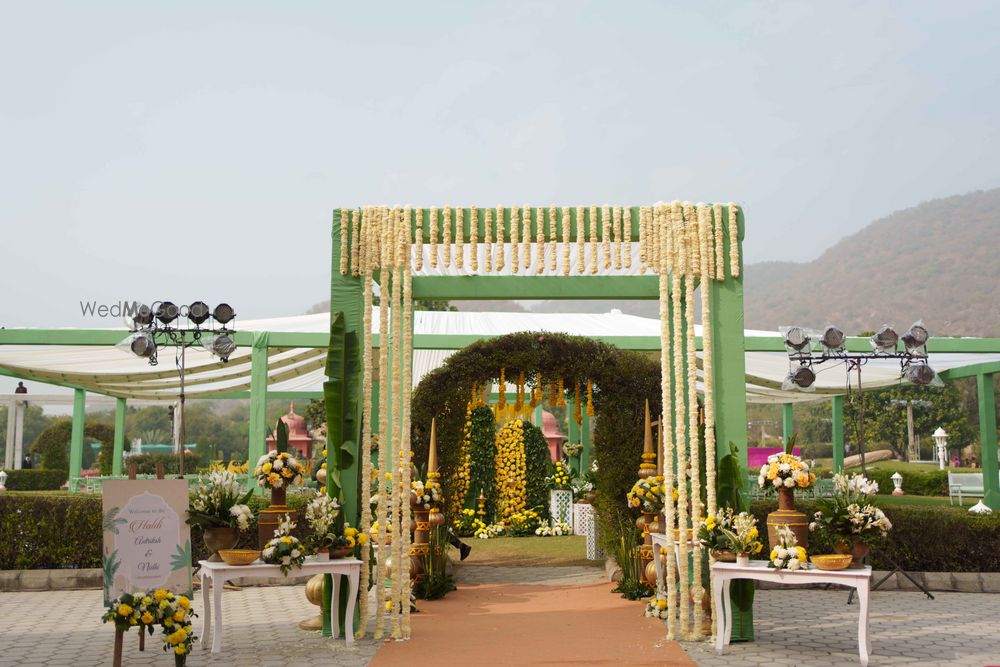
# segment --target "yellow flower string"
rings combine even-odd
[[[588,417],[592,417],[595,415],[593,403],[593,387],[592,383],[589,379],[586,384],[586,390],[587,394],[586,401],[586,414]]]
[[[493,210],[488,207],[485,211],[485,238],[484,269],[487,274],[492,273],[493,267],[493,260],[492,256],[493,250]]]
[[[558,223],[556,206],[550,206],[548,213],[548,234],[549,256],[549,263],[548,268],[550,272],[555,273],[557,270],[558,248],[556,239]]]
[[[349,250],[348,242],[349,240],[350,214],[346,208],[342,208],[340,212],[340,232],[341,236],[340,243],[340,271],[341,275],[348,275]]]
[[[444,266],[447,270],[452,267],[452,207],[446,206],[443,213],[443,258]]]
[[[461,206],[455,209],[456,220],[455,225],[456,229],[455,234],[456,249],[455,260],[455,267],[460,270],[464,268],[464,210]]]
[[[361,459],[362,466],[360,498],[370,498],[371,466],[371,410],[372,404],[371,395],[372,373],[371,335],[372,321],[372,275],[370,267],[364,266],[363,283],[362,374],[362,414]],[[368,595],[361,595],[359,599],[361,624],[356,633],[356,639],[362,638],[365,634],[368,615]],[[361,534],[369,534],[372,516],[370,503],[361,502],[362,509],[360,527]],[[367,592],[369,581],[369,567],[361,568],[359,590]],[[365,563],[369,563],[370,545],[367,541],[361,545],[360,560]]]
[[[498,409],[504,409],[506,405],[506,391],[505,368],[500,368],[500,377],[498,385]]]
[[[591,205],[589,211],[589,225],[590,247],[590,273],[595,275],[598,271],[598,237],[597,206]]]
[[[601,210],[602,235],[601,240],[603,267],[606,270],[612,268],[611,249],[612,223],[611,207],[604,205]]]
[[[511,207],[510,237],[511,247],[511,272],[515,274],[519,273],[519,243],[520,219],[520,210],[516,207]]]
[[[582,425],[582,414],[580,396],[580,386],[578,381],[574,380],[574,405],[573,414],[575,422],[579,425]]]
[[[439,220],[439,209],[433,206],[430,210],[430,266],[435,269],[438,265],[438,254]]]
[[[479,245],[478,231],[479,219],[478,215],[479,209],[475,207],[470,209],[470,244],[471,248],[470,253],[470,264],[472,272],[478,272],[479,268],[479,253],[478,249]]]
[[[570,275],[570,246],[570,232],[571,228],[570,211],[569,207],[562,207],[561,212],[562,252],[562,269],[564,277]]]
[[[733,278],[739,277],[740,273],[740,263],[738,233],[738,207],[734,202],[730,202],[728,206],[729,233],[730,247],[730,273]]]

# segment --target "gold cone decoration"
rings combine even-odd
[[[431,429],[430,434],[427,470],[428,474],[437,472],[438,468],[436,440],[436,418],[432,418]]]
[[[648,398],[645,403],[644,436],[644,448],[642,456],[642,461],[639,468],[639,477],[644,478],[657,475],[656,453],[654,452],[652,430]]]

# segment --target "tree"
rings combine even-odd
[[[870,451],[876,443],[889,446],[899,458],[905,458],[907,446],[907,419],[905,406],[890,401],[920,400],[929,402],[931,407],[914,408],[914,434],[929,440],[936,428],[941,427],[949,434],[948,443],[950,448],[958,450],[976,442],[976,431],[971,426],[968,414],[963,409],[961,391],[953,384],[949,383],[943,387],[922,387],[911,385],[900,385],[882,389],[863,392],[865,421],[864,428],[866,450]],[[859,439],[859,394],[855,393],[850,401],[845,401],[845,433],[855,446]]]

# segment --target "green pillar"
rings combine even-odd
[[[979,421],[982,465],[984,477],[984,503],[995,511],[1000,510],[1000,474],[998,470],[997,431],[996,409],[994,385],[994,374],[980,374],[976,376],[978,400]]]
[[[794,433],[794,423],[793,404],[789,403],[784,403],[782,406],[783,441],[786,445],[792,437]]]
[[[77,491],[81,472],[84,441],[85,417],[86,393],[83,388],[75,388],[74,394],[70,448],[69,475],[69,491]]]
[[[587,416],[585,408],[582,411],[582,423],[580,427],[580,441],[583,446],[580,456],[580,461],[581,471],[585,471],[589,469],[591,458],[590,418]]]
[[[845,448],[844,433],[844,419],[843,415],[844,403],[844,399],[842,395],[832,397],[831,404],[832,436],[832,443],[833,471],[836,473],[843,473],[844,465]]]
[[[264,454],[268,431],[266,422],[268,363],[268,340],[269,334],[265,332],[257,332],[253,334],[251,354],[250,401],[249,415],[248,456],[249,471],[248,480],[249,488],[258,488],[253,480],[253,470],[258,459]]]
[[[121,397],[116,399],[115,414],[114,441],[112,468],[112,475],[119,476],[122,474],[122,468],[124,448],[125,434],[126,399]]]

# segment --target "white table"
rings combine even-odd
[[[680,542],[676,540],[667,538],[666,534],[654,532],[650,533],[651,537],[654,559],[654,564],[657,581],[664,582],[664,573],[662,567],[662,563],[659,557],[661,548],[666,549],[672,548],[674,552],[675,563],[679,565],[680,559]],[[687,552],[690,552],[696,547],[690,539],[687,543]],[[688,531],[688,537],[692,536],[691,531]]]
[[[863,666],[867,666],[871,649],[869,634],[869,612],[870,584],[872,572],[871,567],[833,571],[826,571],[815,569],[794,571],[767,567],[768,562],[763,560],[752,560],[748,566],[740,566],[734,563],[717,562],[710,567],[714,575],[713,600],[717,618],[716,650],[721,656],[725,646],[730,643],[732,624],[732,607],[729,595],[731,581],[735,579],[751,579],[788,584],[807,584],[828,583],[854,587],[858,592],[860,612],[858,626],[858,640],[860,661]]]
[[[232,578],[253,576],[276,577],[283,576],[278,565],[267,564],[259,560],[244,566],[236,566],[202,560],[199,564],[204,609],[201,639],[202,646],[206,645],[214,623],[216,629],[212,637],[212,654],[221,652],[222,635],[223,631],[222,596],[224,582]],[[354,611],[359,584],[361,561],[353,558],[321,560],[307,559],[301,569],[294,568],[288,572],[295,576],[304,575],[331,574],[333,583],[331,611],[331,622],[333,637],[337,639],[339,632],[339,589],[341,577],[348,577],[349,592],[345,620],[345,639],[347,644],[354,644]]]

